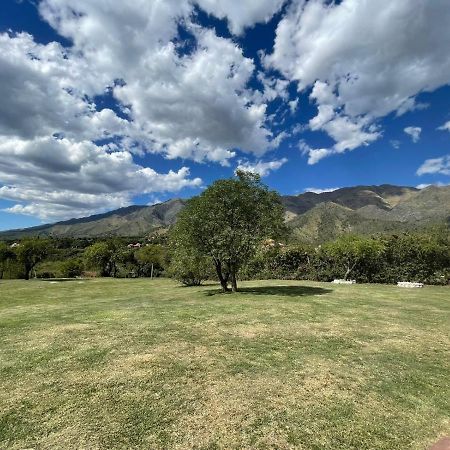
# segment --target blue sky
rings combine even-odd
[[[450,184],[450,5],[447,0],[378,0],[345,0],[333,3],[325,0],[216,0],[169,0],[162,2],[139,0],[122,5],[114,0],[100,2],[59,0],[2,0],[0,14],[0,229],[16,228],[102,212],[135,203],[144,204],[195,195],[217,178],[232,176],[237,167],[260,172],[267,184],[284,195],[356,185],[391,184],[414,186]]]

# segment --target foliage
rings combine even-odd
[[[97,242],[86,248],[84,255],[85,263],[88,268],[94,268],[100,271],[101,276],[112,277],[116,276],[117,270],[117,263],[120,258],[120,255],[118,251],[118,247],[115,241],[109,240],[110,241]]]
[[[6,243],[2,242],[0,242],[0,279],[2,279],[4,273],[9,267],[10,262],[15,259],[15,254],[13,250]]]
[[[361,236],[345,235],[335,241],[324,245],[321,249],[324,255],[336,264],[340,275],[343,279],[347,280],[350,275],[362,266],[369,267],[375,266],[385,249],[383,243],[378,240]]]
[[[171,233],[171,241],[176,243],[176,247],[185,247],[186,251],[193,250],[201,255],[210,257],[213,261],[223,291],[228,291],[228,280],[230,279],[233,291],[237,291],[237,277],[240,269],[255,253],[260,242],[266,238],[274,238],[280,236],[285,230],[283,208],[278,194],[274,191],[269,191],[267,187],[261,183],[259,175],[246,172],[238,171],[235,178],[218,180],[207,188],[201,195],[188,201],[184,210],[179,214],[177,223]]]
[[[164,269],[165,263],[165,250],[163,246],[158,244],[148,244],[135,252],[134,257],[137,263],[138,276],[156,276],[160,274]]]
[[[43,261],[48,254],[50,249],[49,241],[47,240],[36,238],[28,238],[21,241],[20,245],[14,248],[14,249],[18,263],[23,267],[25,279],[29,279],[32,271],[39,262]]]
[[[384,280],[382,282],[413,281],[419,281],[427,283],[440,284],[448,283],[448,273],[450,270],[450,247],[448,235],[435,232],[433,233],[420,233],[396,235],[385,238],[384,241],[386,248],[385,257],[382,265],[374,281]]]
[[[65,278],[73,278],[81,276],[83,274],[84,266],[83,262],[81,259],[77,258],[73,258],[66,261],[63,261],[61,265],[61,276]]]
[[[170,263],[168,273],[172,277],[187,286],[198,286],[205,280],[210,279],[214,277],[214,272],[211,259],[201,254],[193,248],[181,245],[177,245],[177,241],[171,243]]]

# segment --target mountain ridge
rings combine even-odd
[[[431,186],[421,190],[413,187],[384,184],[380,185],[347,187],[324,193],[305,192],[297,195],[280,196],[285,210],[287,223],[299,237],[303,235],[308,240],[319,242],[350,232],[364,233],[403,230],[435,223],[450,223],[450,186],[439,187]],[[1,231],[0,239],[16,239],[27,236],[62,237],[143,236],[158,228],[167,228],[175,223],[177,215],[186,203],[185,199],[176,198],[154,205],[134,205],[100,214],[22,229]]]

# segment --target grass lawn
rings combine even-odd
[[[42,281],[0,281],[0,448],[15,449],[77,448],[210,449],[424,449],[450,431],[450,289],[438,286],[412,290],[380,285],[333,285],[324,283],[271,281],[241,283],[242,293],[219,295],[215,285],[186,289],[169,280],[123,280],[97,279],[54,283]]]

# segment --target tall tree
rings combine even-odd
[[[192,198],[178,217],[177,223],[172,231],[172,240],[179,246],[191,247],[201,255],[209,256],[212,260],[223,291],[229,291],[228,282],[231,281],[231,288],[233,292],[237,291],[237,277],[240,269],[255,253],[262,240],[269,238],[278,238],[286,232],[284,221],[284,212],[279,196],[275,191],[271,191],[262,183],[259,175],[242,171],[238,171],[235,178],[218,180],[206,189],[200,196]]]
[[[43,239],[35,238],[27,238],[20,242],[20,244],[15,248],[15,252],[17,260],[23,267],[26,281],[30,278],[32,271],[38,263],[44,260],[48,254],[50,246],[48,241]]]

